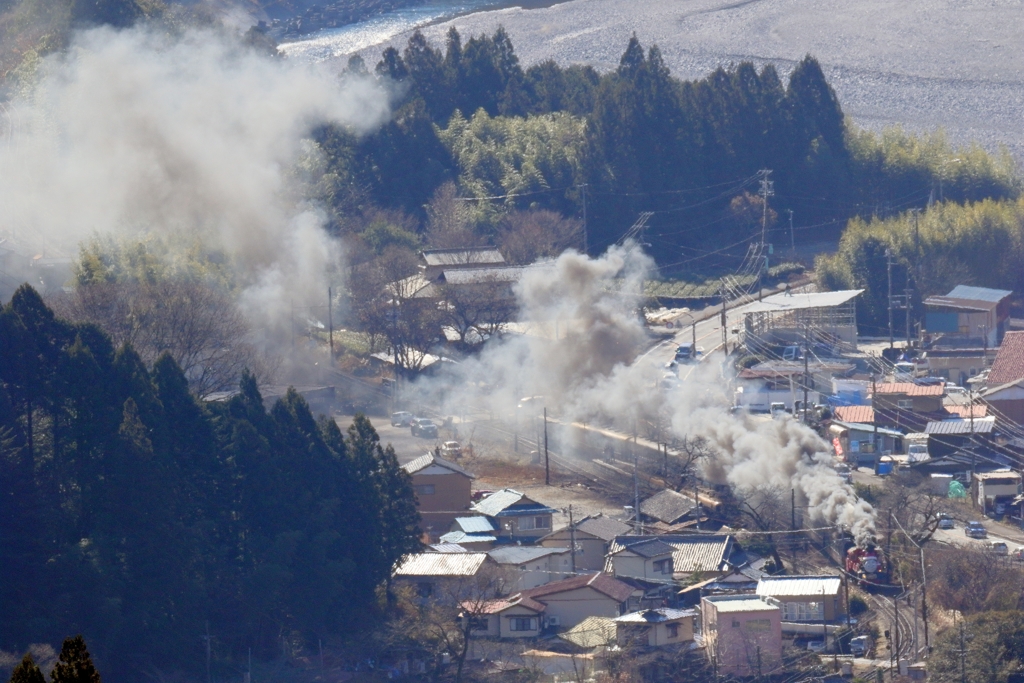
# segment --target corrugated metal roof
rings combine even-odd
[[[525,497],[526,494],[507,488],[494,492],[473,505],[471,509],[482,514],[490,516],[496,516],[505,509],[517,503]]]
[[[481,247],[470,247],[455,249],[443,249],[421,250],[421,256],[425,264],[429,266],[485,265],[495,265],[505,263],[505,259],[497,248],[492,246],[485,246]]]
[[[959,311],[982,312],[986,312],[995,307],[995,303],[991,302],[961,299],[944,296],[931,296],[924,300],[924,306],[931,307],[949,309]]]
[[[776,294],[765,298],[761,301],[750,304],[741,309],[741,313],[774,312],[780,312],[805,309],[835,307],[846,303],[853,299],[865,290],[857,289],[855,290],[844,290],[829,292],[805,292]]]
[[[466,553],[469,551],[463,547],[454,543],[437,543],[429,546],[434,552],[443,553]]]
[[[780,610],[779,606],[771,604],[757,597],[727,596],[709,596],[702,599],[714,605],[718,613],[770,612]]]
[[[986,417],[984,418],[946,420],[928,422],[923,432],[930,435],[956,435],[987,434],[993,432],[995,425],[995,417]]]
[[[640,503],[640,510],[643,514],[668,524],[673,524],[686,515],[695,507],[694,500],[689,497],[670,489],[665,489],[645,500]]]
[[[838,595],[841,585],[841,579],[837,576],[797,576],[771,577],[765,576],[759,580],[756,593],[760,597],[791,597],[823,595],[827,596]]]
[[[509,564],[518,565],[533,561],[554,554],[562,554],[570,552],[568,548],[551,548],[531,546],[507,546],[489,551],[488,554],[494,561],[500,564]]]
[[[499,613],[511,607],[518,606],[524,607],[532,610],[538,613],[542,613],[547,606],[522,595],[515,595],[510,597],[491,600],[481,603],[474,601],[463,602],[462,606],[466,609],[476,614],[492,614]]]
[[[832,423],[849,430],[864,432],[876,432],[879,434],[895,437],[903,437],[904,433],[897,430],[881,427],[877,427],[873,424],[855,423],[836,420]]]
[[[623,615],[612,620],[617,623],[661,623],[675,620],[687,617],[696,617],[696,611],[691,609],[684,609],[659,608],[640,611]]]
[[[480,533],[468,534],[462,531],[456,530],[440,536],[439,540],[445,543],[459,544],[480,543],[496,543],[497,537],[491,534],[485,533]]]
[[[589,649],[614,643],[617,636],[617,629],[613,619],[605,617],[588,617],[564,633],[558,635],[559,637],[579,647]]]
[[[978,301],[984,301],[996,303],[1011,295],[1012,291],[964,285],[959,285],[951,291],[945,296],[951,298]]]
[[[474,576],[488,559],[487,553],[419,553],[405,556],[396,567],[393,575],[397,577],[404,576]]]
[[[414,474],[432,465],[436,465],[450,470],[455,473],[461,474],[470,478],[475,478],[475,475],[469,472],[458,465],[437,456],[433,453],[428,453],[409,462],[401,467],[410,474]]]
[[[454,523],[463,531],[467,533],[484,533],[497,531],[487,517],[481,516],[475,516],[473,517],[460,517],[456,518]]]
[[[943,384],[926,385],[918,384],[911,382],[888,382],[874,384],[874,394],[903,394],[909,396],[942,396],[945,392],[945,388]]]

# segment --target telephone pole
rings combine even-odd
[[[328,307],[329,329],[329,337],[330,359],[333,366],[334,357],[335,357],[334,351],[333,336],[332,300],[332,288],[328,287]]]
[[[568,509],[569,515],[570,545],[570,550],[571,570],[574,576],[576,573],[576,561],[575,557],[576,553],[576,531],[574,522],[572,505],[570,504]]]
[[[582,192],[582,219],[583,223],[582,227],[583,231],[583,251],[584,255],[587,255],[589,250],[587,224],[587,195],[586,197],[587,184],[583,183],[580,187]]]
[[[546,408],[545,406],[543,410],[544,428],[543,436],[544,440],[545,475],[545,485],[550,485],[550,471],[549,462],[548,439],[547,419]]]
[[[795,254],[795,233],[793,225],[793,209],[787,209],[788,214],[789,218],[789,224],[791,236],[791,249]]]
[[[888,324],[890,349],[894,349],[893,316],[892,272],[892,254],[891,249],[887,248],[885,252],[887,268],[888,290]]]
[[[761,299],[764,282],[768,269],[768,252],[766,249],[766,229],[768,198],[774,195],[774,182],[769,178],[773,170],[767,169],[762,169],[759,173],[761,177],[758,193],[762,200],[762,224],[759,255],[763,258],[763,269],[760,273],[758,279],[758,287],[759,289],[758,298]]]

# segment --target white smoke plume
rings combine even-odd
[[[337,122],[356,132],[368,131],[389,117],[388,98],[372,81],[347,80],[344,85],[324,71],[255,53],[230,36],[210,30],[171,36],[152,28],[121,31],[98,29],[78,34],[67,53],[45,59],[30,94],[11,104],[13,131],[0,149],[0,230],[27,236],[75,255],[79,241],[97,235],[181,235],[228,254],[243,292],[241,302],[257,328],[284,317],[291,301],[323,300],[324,273],[339,259],[339,247],[325,236],[317,208],[305,205],[292,171],[303,150],[303,139],[318,123]]]
[[[649,277],[653,262],[636,247],[627,243],[594,260],[570,250],[551,263],[531,269],[519,284],[520,320],[526,323],[528,334],[513,335],[484,349],[479,358],[461,365],[446,392],[462,395],[454,400],[506,416],[523,396],[543,396],[543,403],[563,421],[601,422],[630,433],[640,418],[668,413],[671,432],[678,437],[705,437],[718,455],[702,464],[704,479],[744,491],[767,485],[787,492],[794,488],[815,523],[845,525],[861,545],[874,537],[874,512],[831,467],[827,444],[807,427],[794,420],[773,420],[729,412],[731,401],[715,358],[699,366],[676,388],[667,392],[658,386],[663,370],[639,354],[649,342],[639,312],[643,279]]]

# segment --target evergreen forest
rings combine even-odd
[[[878,135],[850,125],[818,62],[808,55],[783,79],[774,66],[743,63],[719,69],[699,81],[683,81],[671,75],[656,45],[646,49],[632,36],[616,70],[603,74],[586,65],[561,66],[550,61],[523,68],[504,29],[465,40],[452,28],[444,46],[432,45],[420,32],[412,36],[403,51],[388,47],[371,73],[360,57],[352,57],[345,77],[373,76],[392,86],[395,112],[390,122],[371,135],[358,139],[337,126],[322,127],[314,137],[325,162],[311,175],[311,188],[331,211],[334,231],[364,237],[378,253],[387,244],[415,245],[432,223],[427,207],[446,183],[454,183],[471,216],[477,240],[493,242],[503,217],[517,210],[547,210],[586,220],[586,247],[594,254],[620,239],[642,212],[654,212],[641,239],[657,257],[663,276],[737,264],[766,218],[768,237],[778,247],[837,239],[850,217],[887,217],[937,199],[957,201],[1015,198],[1020,188],[1012,159],[975,148],[952,149],[941,133],[918,137],[895,129]],[[368,233],[366,215],[386,210],[395,229]],[[771,169],[774,192],[766,211],[758,195],[761,169]]]
[[[390,446],[383,447],[370,421],[359,415],[344,434],[332,420],[315,420],[304,400],[292,391],[267,411],[252,375],[244,375],[237,393],[227,401],[202,403],[190,395],[184,374],[169,355],[160,356],[149,370],[131,347],[114,348],[107,336],[90,324],[71,324],[56,317],[32,288],[24,284],[0,311],[0,552],[4,566],[0,590],[0,648],[22,652],[31,643],[58,643],[70,634],[83,634],[106,679],[114,681],[137,680],[170,671],[203,673],[208,642],[215,671],[224,662],[275,657],[291,648],[360,631],[378,609],[378,591],[398,558],[419,547],[418,516],[411,484]]]

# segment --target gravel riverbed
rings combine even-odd
[[[897,123],[916,131],[943,128],[955,143],[977,141],[990,150],[1006,145],[1018,160],[1024,160],[1024,2],[1020,0],[653,0],[572,0],[537,9],[507,8],[464,15],[424,27],[423,32],[439,45],[452,24],[465,36],[506,27],[524,66],[551,58],[563,64],[588,63],[602,70],[615,68],[630,36],[635,33],[645,46],[658,44],[675,76],[700,78],[716,67],[745,60],[775,63],[784,76],[807,53],[820,60],[846,111],[860,125],[874,129]],[[361,52],[369,64],[375,63],[387,43],[402,47],[412,31],[408,29]],[[332,58],[339,66],[347,59],[339,54]]]

